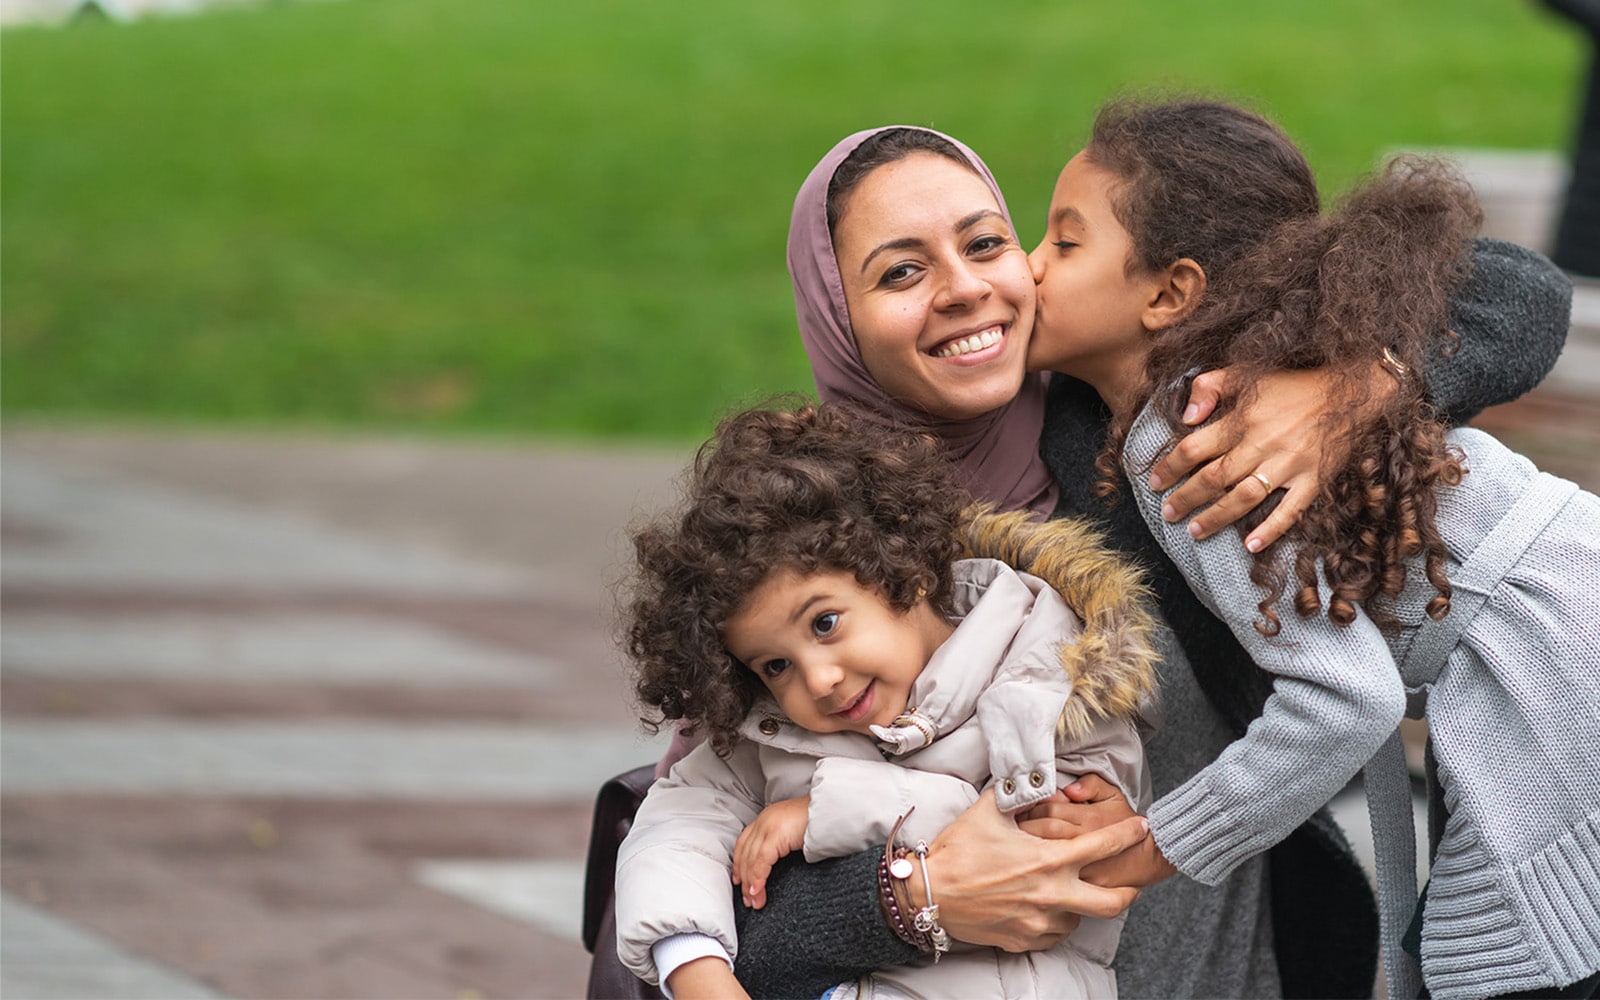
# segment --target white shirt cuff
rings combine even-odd
[[[727,952],[715,937],[697,933],[679,933],[661,939],[652,946],[652,958],[657,970],[662,991],[670,999],[673,994],[667,983],[670,976],[677,968],[691,961],[708,956],[720,957],[732,967],[732,961]]]

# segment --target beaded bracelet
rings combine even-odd
[[[880,907],[886,920],[897,937],[920,950],[928,950],[906,922],[890,874],[890,866],[887,853],[879,860],[878,871]]]

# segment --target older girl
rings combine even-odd
[[[1289,833],[1375,756],[1365,781],[1374,816],[1390,996],[1415,995],[1414,967],[1399,943],[1416,910],[1421,970],[1434,997],[1464,998],[1567,987],[1600,973],[1600,601],[1600,499],[1539,471],[1483,432],[1443,428],[1412,373],[1446,338],[1447,290],[1467,272],[1462,241],[1478,218],[1466,184],[1434,160],[1401,160],[1323,219],[1310,169],[1284,134],[1259,116],[1222,103],[1111,105],[1099,115],[1090,144],[1062,170],[1050,207],[1048,234],[1032,256],[1041,296],[1032,360],[1091,383],[1114,414],[1108,454],[1138,477],[1180,436],[1185,373],[1228,367],[1238,379],[1312,367],[1384,365],[1398,385],[1374,411],[1363,376],[1334,380],[1328,391],[1343,413],[1327,427],[1349,450],[1284,543],[1253,554],[1220,537],[1200,542],[1162,520],[1160,494],[1134,493],[1145,519],[1205,605],[1222,619],[1275,682],[1260,720],[1216,760],[1151,807],[1158,875],[1165,864],[1210,884]],[[1396,728],[1409,697],[1414,715],[1426,705],[1446,812],[1425,906],[1416,903],[1408,782]]]

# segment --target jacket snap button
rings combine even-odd
[[[776,734],[779,730],[779,724],[775,719],[769,718],[763,718],[759,724],[759,731],[765,735],[771,736]]]
[[[1030,784],[1035,788],[1041,787],[1044,782],[1044,777],[1040,771],[1036,770],[1030,773],[1029,778]]]
[[[1004,793],[1008,795],[1013,793],[1017,785],[1013,779],[1007,778],[1002,781],[1002,789]]]

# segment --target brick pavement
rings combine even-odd
[[[0,632],[3,758],[0,995],[24,997],[567,997],[581,994],[588,959],[577,940],[581,865],[593,792],[602,778],[656,755],[629,715],[607,621],[606,577],[615,574],[619,531],[634,511],[658,503],[683,454],[14,428],[3,439],[4,630]]]

